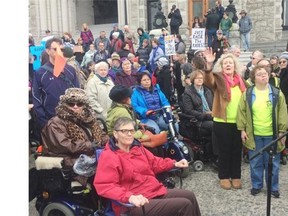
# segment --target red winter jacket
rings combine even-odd
[[[125,203],[128,203],[129,197],[132,195],[137,195],[141,194],[145,197],[149,199],[166,194],[168,189],[163,184],[159,182],[155,176],[155,174],[169,170],[173,168],[175,160],[168,158],[163,159],[155,156],[148,150],[144,147],[136,140],[133,143],[129,153],[123,151],[116,147],[114,139],[110,139],[110,142],[106,144],[105,148],[100,157],[94,181],[94,186],[99,195],[107,198]],[[119,211],[119,206],[112,205],[115,213]]]

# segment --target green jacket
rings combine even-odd
[[[127,117],[133,120],[134,120],[138,125],[140,121],[136,119],[136,115],[134,111],[131,106],[123,104],[113,102],[110,109],[109,109],[107,113],[106,124],[109,136],[113,135],[113,130],[115,122],[119,117]]]
[[[239,104],[237,116],[237,122],[236,120],[238,130],[245,130],[249,139],[244,143],[243,143],[245,147],[251,150],[255,150],[255,144],[254,140],[252,112],[253,97],[255,97],[254,92],[254,85],[248,88],[247,88],[245,93],[243,93]],[[286,132],[287,128],[287,110],[286,105],[285,98],[282,92],[273,86],[269,85],[269,97],[272,102],[272,119],[273,135],[273,139],[277,139],[278,133],[282,132]],[[277,152],[281,152],[285,147],[279,140],[277,147]]]
[[[219,26],[222,31],[229,31],[232,27],[233,22],[232,22],[231,18],[228,17],[227,19],[223,18],[222,18],[220,23]]]

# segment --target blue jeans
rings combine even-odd
[[[230,31],[228,30],[226,31],[222,30],[223,32],[223,36],[224,36],[228,39],[229,39],[230,33]]]
[[[212,43],[213,40],[217,39],[216,33],[217,29],[208,29],[207,33],[208,41],[208,47],[211,47]]]
[[[250,49],[250,32],[246,32],[248,33],[240,33],[240,37],[242,42],[243,49],[246,51],[249,51]]]
[[[162,115],[160,115],[156,120],[148,119],[144,119],[140,121],[150,127],[153,127],[155,129],[155,133],[158,134],[162,131],[165,130],[165,131],[169,130],[168,124],[166,124]],[[176,121],[175,126],[177,132],[177,134],[179,130],[179,126],[177,122]]]
[[[252,187],[256,189],[262,189],[263,187],[263,174],[265,170],[265,176],[266,186],[268,182],[268,167],[269,155],[265,150],[265,152],[257,157],[250,161],[250,175],[252,183]],[[279,189],[279,175],[280,157],[280,153],[277,153],[273,159],[272,177],[271,190],[274,191],[278,191]],[[254,150],[249,150],[248,153],[249,157],[250,157],[256,152],[268,144],[273,140],[273,136],[254,136],[255,146],[256,144],[256,149]]]

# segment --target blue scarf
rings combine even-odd
[[[103,82],[106,83],[108,78],[108,76],[104,77],[102,77],[98,74],[96,72],[96,76]]]
[[[204,90],[203,86],[199,89],[195,88],[197,92],[200,96],[202,101],[203,112],[207,112],[211,111],[208,104],[204,94]]]

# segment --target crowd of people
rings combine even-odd
[[[206,26],[208,39],[207,48],[202,50],[193,50],[190,56],[186,51],[186,45],[179,34],[179,28],[171,23],[171,33],[175,34],[176,53],[170,58],[165,53],[164,37],[169,34],[166,28],[162,28],[162,35],[158,38],[151,38],[140,26],[135,33],[126,24],[122,31],[116,23],[107,38],[105,31],[101,31],[99,37],[94,37],[88,25],[84,22],[80,36],[75,42],[70,33],[64,32],[62,38],[54,37],[47,39],[40,69],[32,73],[29,70],[29,81],[32,94],[29,103],[34,105],[28,110],[33,114],[39,129],[39,139],[44,147],[44,154],[65,156],[65,165],[71,167],[74,160],[84,153],[91,156],[93,147],[103,147],[104,151],[93,183],[100,195],[123,202],[129,202],[139,207],[145,204],[148,215],[164,215],[173,211],[182,215],[201,215],[195,195],[191,191],[179,190],[168,190],[156,180],[155,174],[175,167],[188,167],[187,160],[177,161],[158,157],[143,148],[144,144],[140,139],[145,137],[141,130],[145,125],[152,128],[156,135],[168,130],[162,116],[153,111],[163,107],[182,103],[182,112],[194,117],[199,123],[201,131],[212,138],[211,150],[217,161],[219,184],[225,190],[242,188],[241,173],[241,164],[243,148],[247,149],[250,156],[287,131],[288,73],[288,52],[266,58],[260,50],[256,50],[252,53],[251,62],[244,66],[239,63],[240,47],[229,43],[229,32],[232,22],[217,0],[217,6],[207,16]],[[262,156],[250,161],[251,185],[251,195],[258,195],[264,186],[263,178],[267,181],[268,153],[264,152]],[[285,136],[273,148],[275,156],[273,160],[272,197],[280,198],[279,169],[282,151],[287,147]],[[250,50],[249,39],[250,26],[245,26],[250,22],[245,11],[241,11],[240,35],[244,45],[244,51]],[[57,55],[62,55],[68,60],[58,77],[53,74]],[[96,117],[101,119],[109,126],[107,135],[97,124]],[[179,9],[173,6],[169,15],[175,19],[180,16]],[[203,27],[199,17],[195,17],[193,27],[198,28]],[[136,216],[141,209],[136,207],[131,213]],[[164,211],[163,206],[173,206]],[[247,19],[241,27],[241,19]],[[136,159],[131,156],[137,155],[140,159]],[[180,127],[176,124],[177,132]]]

